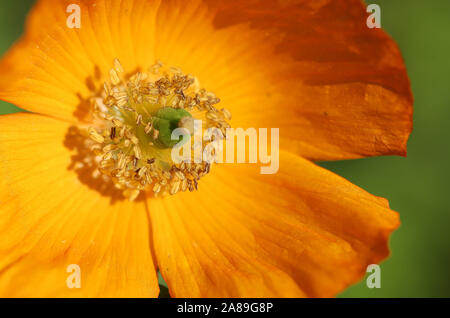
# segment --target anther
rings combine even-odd
[[[207,128],[217,128],[222,131],[230,125],[225,121],[231,119],[231,113],[223,107],[220,111],[213,106],[220,101],[215,95],[199,87],[199,82],[191,76],[185,75],[177,68],[165,69],[160,61],[152,66],[148,72],[138,72],[127,79],[123,76],[124,70],[119,60],[115,58],[113,67],[109,72],[109,83],[105,81],[101,96],[95,96],[94,113],[101,124],[88,128],[88,135],[95,144],[90,147],[99,158],[98,163],[99,170],[113,181],[116,188],[121,189],[130,200],[136,199],[141,191],[151,190],[156,195],[169,194],[173,195],[179,192],[198,190],[198,180],[210,171],[210,164],[206,161],[199,163],[184,162],[179,165],[174,163],[166,151],[182,140],[171,140],[172,130],[178,127],[187,129],[190,134],[194,134],[194,119],[190,112],[195,110],[199,118],[207,118]]]

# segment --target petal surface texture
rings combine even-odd
[[[72,1],[41,0],[30,15],[26,34],[5,57],[1,64],[0,97],[28,110],[70,120],[85,120],[89,105],[85,99],[98,89],[116,56],[127,70],[145,69],[158,60],[196,76],[207,90],[212,91],[222,100],[222,105],[233,112],[233,127],[280,127],[281,146],[312,160],[330,160],[382,155],[405,155],[407,140],[412,128],[412,98],[409,82],[401,55],[395,43],[380,29],[369,29],[366,25],[367,14],[361,0],[333,1],[329,0],[315,1],[199,1],[152,1],[148,0],[80,1],[82,29],[71,29],[66,26],[67,17],[66,8]]]
[[[77,160],[77,140],[70,137],[70,126],[60,121],[33,114],[15,114],[0,117],[0,231],[0,296],[5,297],[158,297],[159,289],[151,254],[148,215],[144,202],[132,203],[126,200],[112,201],[114,197],[100,190],[101,181],[95,179],[89,169],[72,170],[74,165],[81,164]],[[79,266],[81,277],[81,288],[68,288],[77,280],[72,280],[74,271],[66,272],[71,263]]]
[[[359,281],[364,276],[367,264],[376,264],[388,256],[388,240],[390,233],[399,225],[398,214],[389,209],[386,200],[369,194],[340,177],[297,156],[284,152],[280,158],[280,171],[274,175],[261,175],[255,166],[235,165],[217,167],[201,184],[198,192],[180,194],[166,199],[149,201],[158,265],[173,297],[327,297],[334,296],[348,286]]]

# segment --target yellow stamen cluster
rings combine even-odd
[[[109,83],[105,83],[102,94],[94,99],[94,114],[96,118],[94,125],[88,128],[88,134],[94,144],[91,148],[98,157],[98,170],[111,178],[117,188],[123,190],[124,195],[131,200],[136,199],[141,191],[151,190],[156,195],[165,193],[174,194],[180,191],[195,191],[198,187],[198,179],[210,172],[210,163],[206,161],[196,163],[192,160],[178,164],[174,163],[171,157],[171,147],[160,146],[164,132],[158,129],[158,111],[169,108],[174,112],[178,111],[187,115],[178,120],[178,126],[185,128],[193,134],[193,118],[204,120],[205,128],[217,128],[226,136],[226,129],[231,126],[226,121],[231,119],[231,114],[227,109],[218,110],[215,106],[220,100],[213,94],[199,87],[198,80],[191,76],[183,74],[179,69],[172,68],[166,69],[159,61],[146,72],[139,72],[127,77],[120,62],[116,59],[109,73]],[[192,140],[190,145],[194,147]]]

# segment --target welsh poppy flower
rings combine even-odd
[[[39,0],[28,17],[25,34],[0,61],[0,98],[30,112],[0,116],[0,295],[10,297],[158,297],[157,269],[161,272],[173,297],[246,297],[331,297],[362,278],[369,263],[378,263],[389,255],[388,238],[399,225],[399,215],[390,209],[387,200],[368,193],[340,177],[314,164],[313,161],[348,159],[382,155],[406,155],[406,143],[412,128],[412,97],[405,67],[397,46],[381,29],[368,29],[366,8],[359,0],[325,1],[147,0]],[[210,120],[213,127],[278,127],[280,132],[279,172],[271,175],[263,175],[253,164],[215,164],[212,169],[203,162],[194,167],[172,165],[164,155],[172,146],[164,140],[173,125],[187,127],[194,112]],[[72,3],[80,6],[81,28],[68,28],[66,9]],[[67,288],[68,265],[77,264],[81,271],[81,288]],[[160,60],[169,71],[159,74]]]

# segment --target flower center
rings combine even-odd
[[[139,72],[127,77],[119,60],[114,59],[114,68],[110,70],[110,83],[106,82],[102,94],[94,99],[94,125],[88,128],[89,137],[94,143],[92,148],[97,156],[98,170],[111,178],[116,187],[122,190],[125,196],[134,201],[141,191],[152,190],[155,195],[168,193],[173,195],[180,191],[195,191],[198,187],[198,180],[210,171],[210,160],[185,160],[180,163],[175,163],[171,156],[174,145],[190,142],[193,149],[194,145],[189,135],[182,135],[177,138],[172,138],[172,132],[177,128],[185,128],[190,135],[194,134],[194,121],[197,119],[206,122],[205,128],[218,128],[225,137],[226,129],[231,126],[226,122],[232,118],[227,109],[218,110],[215,106],[220,100],[212,93],[200,88],[198,80],[194,77],[184,74],[177,68],[166,68],[159,62],[150,67],[149,72]]]

